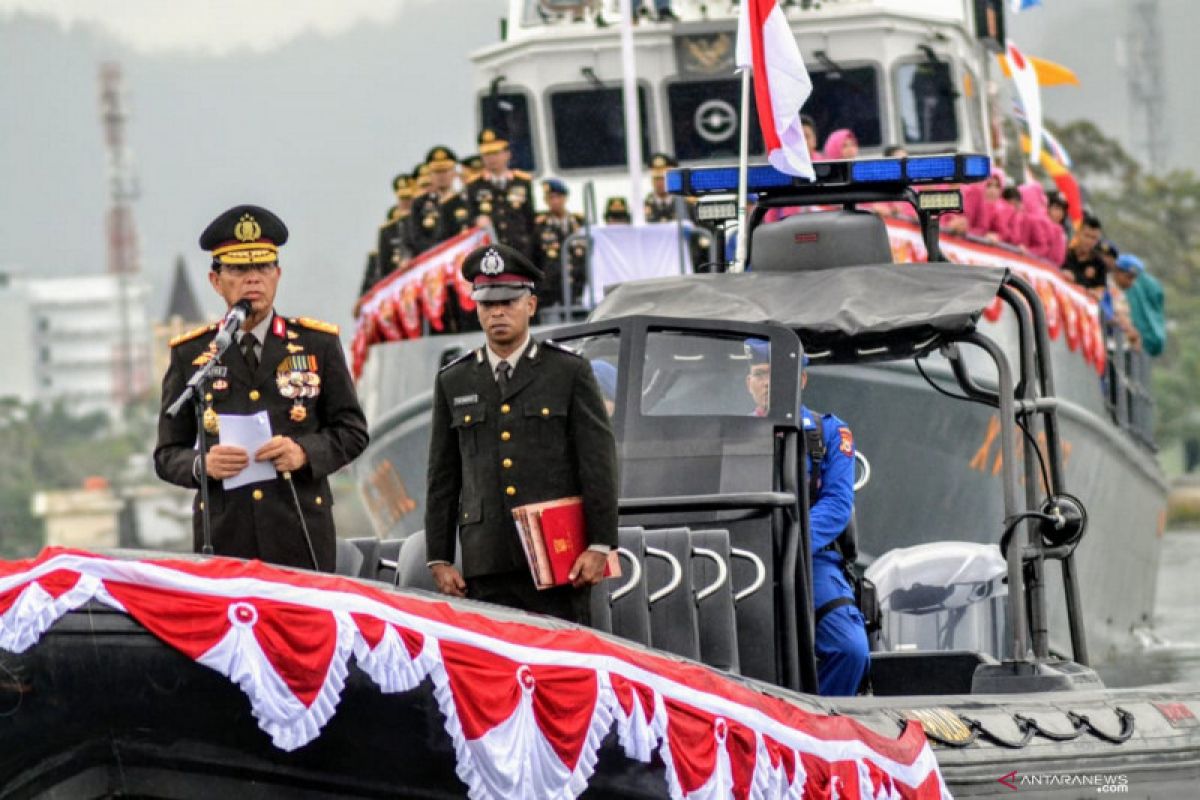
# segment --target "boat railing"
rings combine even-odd
[[[1120,326],[1113,321],[1105,321],[1104,328],[1109,354],[1105,376],[1105,403],[1112,420],[1139,444],[1152,451],[1156,449],[1154,437],[1154,402],[1150,390],[1150,359],[1142,350],[1132,347]]]

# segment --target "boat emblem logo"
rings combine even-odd
[[[719,99],[710,99],[700,104],[695,111],[693,122],[698,136],[711,143],[719,143],[730,139],[736,131],[738,117],[735,109],[729,102]]]
[[[261,238],[261,228],[258,222],[249,214],[243,214],[236,226],[234,232],[237,239],[242,242],[255,241]]]
[[[491,276],[499,275],[504,269],[504,260],[495,249],[489,249],[482,258],[480,264],[480,271],[486,275]]]

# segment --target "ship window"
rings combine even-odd
[[[741,83],[736,79],[692,81],[674,83],[666,87],[675,157],[682,162],[712,159],[737,159],[740,140],[740,105]],[[761,155],[763,151],[761,130],[756,120],[752,93],[750,119],[756,121],[751,124],[749,149],[750,155]]]
[[[833,131],[844,128],[852,129],[860,147],[879,147],[882,143],[882,127],[878,70],[873,66],[846,67],[839,64],[837,68],[809,69],[814,90],[800,112],[814,119],[821,147]]]
[[[549,94],[549,101],[559,170],[623,167],[627,163],[625,126],[622,91],[619,87],[558,90]],[[647,100],[645,88],[639,85],[638,89],[643,157],[647,159],[651,151],[648,127]]]
[[[518,169],[534,172],[536,167],[528,97],[524,93],[514,92],[499,92],[480,96],[480,129],[487,127],[495,130],[499,136],[507,140],[512,154],[511,166]]]
[[[959,137],[958,123],[955,110],[957,94],[952,82],[950,63],[926,61],[902,64],[894,69],[894,80],[903,132],[903,141],[907,144],[917,144],[955,142]]]
[[[670,332],[652,332],[647,337],[641,396],[641,411],[644,416],[764,416],[767,412],[770,387],[770,343],[768,339]]]

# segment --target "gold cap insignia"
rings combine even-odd
[[[448,159],[449,156],[446,150],[439,148],[434,151],[433,156],[434,160],[441,160]]]
[[[503,272],[504,268],[504,260],[495,249],[489,249],[482,258],[480,264],[480,271],[486,275],[493,276],[497,275]]]
[[[239,241],[246,242],[255,241],[261,238],[261,228],[258,222],[249,214],[243,214],[236,226],[234,232],[236,237]]]
[[[485,129],[481,135],[481,142],[486,143],[492,142],[496,140],[496,135],[494,131],[490,129]]]

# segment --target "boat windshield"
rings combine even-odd
[[[650,333],[647,338],[641,389],[641,413],[645,416],[765,416],[769,410],[770,376],[770,343],[767,339],[661,331]]]
[[[956,142],[959,137],[959,129],[955,108],[955,101],[958,94],[954,87],[949,63],[921,61],[898,64],[893,71],[893,79],[904,143],[910,145]]]
[[[626,133],[621,87],[575,87],[552,90],[549,94],[549,107],[551,116],[555,157],[558,170],[623,168],[626,163]],[[638,86],[642,139],[642,152],[646,157],[651,152],[647,108],[647,93],[644,86]]]
[[[537,166],[535,162],[529,98],[525,93],[510,91],[484,94],[480,97],[479,106],[480,129],[489,128],[495,130],[500,137],[508,141],[512,155],[511,167],[537,173]]]

